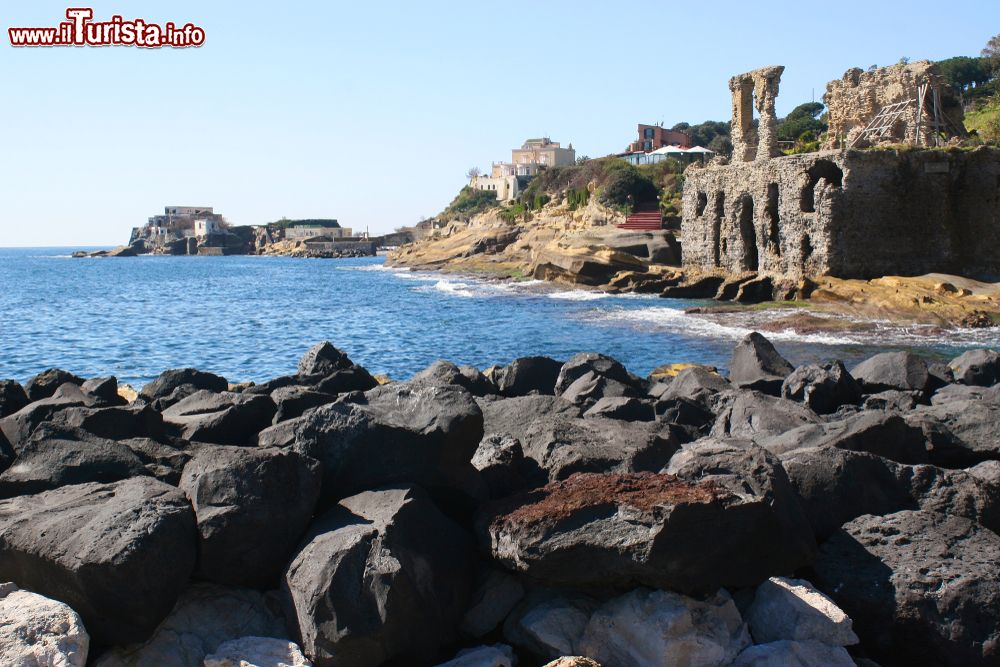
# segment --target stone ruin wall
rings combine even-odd
[[[944,84],[935,65],[928,61],[917,61],[866,71],[856,68],[848,70],[842,78],[829,82],[823,100],[829,112],[827,148],[849,147],[882,108],[892,104],[917,99],[919,85],[926,82],[940,94],[943,113],[954,128],[963,128],[964,115],[960,102],[951,88]],[[893,132],[878,143],[897,143],[912,142],[916,132],[916,110],[901,117]],[[929,93],[925,103],[926,112],[922,124],[921,145],[934,145],[927,121],[932,117],[931,97]]]
[[[685,173],[682,209],[682,255],[684,268],[731,274],[752,272],[790,279],[827,275],[843,278],[871,278],[887,275],[918,275],[931,272],[970,274],[1000,274],[1000,150],[985,147],[975,150],[829,151],[779,157],[774,104],[784,67],[770,66],[733,77],[729,82],[733,103],[732,136],[734,150],[731,164],[692,165]],[[865,73],[855,69],[829,85],[826,100],[830,114],[831,134],[841,133],[850,138],[863,129],[883,105],[916,98],[918,84],[925,81],[939,86],[932,64],[925,61]],[[760,116],[758,133],[751,131],[754,107]],[[909,122],[917,122],[915,106]]]
[[[953,150],[824,152],[687,170],[683,198],[682,253],[685,268],[711,272],[738,273],[750,271],[786,278],[827,275],[868,279],[885,275],[918,275],[931,272],[966,274],[1000,274],[1000,150],[985,147],[972,151]]]

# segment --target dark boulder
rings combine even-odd
[[[693,401],[703,405],[708,406],[716,395],[733,387],[728,380],[702,366],[694,366],[680,371],[673,379],[661,397],[664,400],[681,398]]]
[[[756,332],[751,332],[735,347],[729,366],[729,381],[740,388],[751,389],[776,396],[781,393],[782,384],[785,379],[794,369],[790,363],[782,357],[765,337]]]
[[[336,401],[337,395],[318,392],[308,387],[293,385],[279,388],[270,393],[271,400],[276,404],[276,412],[272,421],[275,424],[301,416],[306,410]]]
[[[367,391],[378,386],[377,380],[363,367],[355,365],[348,368],[336,371],[324,377],[311,386],[318,392],[332,394],[340,394],[357,391]]]
[[[495,393],[496,389],[478,369],[468,366],[459,367],[447,361],[441,360],[435,362],[430,366],[414,375],[410,381],[411,384],[449,385],[457,385],[467,390],[474,396],[479,397]]]
[[[183,385],[188,385],[195,390],[204,390],[212,392],[222,392],[228,390],[228,383],[226,379],[217,375],[191,368],[166,370],[154,380],[144,386],[140,391],[140,395],[151,401],[168,397],[177,389]]]
[[[382,485],[397,483],[418,483],[432,490],[453,489],[469,496],[484,490],[470,462],[483,436],[483,415],[473,397],[458,386],[409,385],[398,383],[379,387],[361,396],[360,403],[338,402],[316,408],[298,419],[287,422],[293,435],[292,448],[323,463],[323,497],[329,501]]]
[[[203,390],[192,384],[183,384],[176,387],[166,396],[152,400],[147,399],[141,393],[138,400],[144,401],[158,412],[162,412],[183,400]]]
[[[520,442],[510,434],[491,434],[484,437],[480,443],[472,459],[472,464],[480,473],[488,489],[490,498],[503,498],[528,485],[539,485],[545,483],[547,476],[534,461],[525,457]]]
[[[630,373],[621,363],[610,357],[596,353],[578,353],[565,362],[560,369],[554,388],[555,395],[562,395],[575,381],[589,373],[627,385],[634,389],[644,389],[646,382]]]
[[[549,395],[554,394],[554,388],[563,363],[544,356],[531,356],[516,359],[507,366],[496,368],[493,373],[491,379],[500,394],[507,397],[524,396],[534,393]]]
[[[2,431],[0,431],[0,473],[5,472],[17,456],[13,448]]]
[[[610,419],[625,421],[654,421],[656,417],[654,406],[651,401],[636,398],[618,397],[603,397],[584,413],[584,417],[602,417]]]
[[[22,386],[14,380],[0,380],[0,418],[6,417],[17,412],[29,404],[29,400],[27,395]]]
[[[185,467],[179,486],[190,501],[195,513],[199,535],[197,577],[221,584],[274,589],[284,566],[311,519],[319,496],[321,480],[321,465],[315,460],[292,451],[223,446],[205,446],[197,449]]]
[[[61,385],[68,383],[78,386],[83,384],[84,379],[64,370],[53,368],[42,372],[28,380],[24,388],[30,402],[34,402],[51,397]]]
[[[601,417],[579,418],[555,417],[549,420],[536,422],[527,429],[521,442],[524,454],[535,461],[548,475],[549,481],[564,479],[577,472],[618,472],[659,471],[679,448],[680,441],[674,427],[668,424],[648,422],[624,422]]]
[[[67,486],[47,492],[0,501],[0,579],[68,604],[80,614],[94,643],[113,645],[144,641],[170,611],[194,568],[196,555],[195,517],[185,497],[176,489],[149,477],[137,477],[111,484],[84,484]]]
[[[921,429],[910,425],[898,414],[876,411],[863,411],[835,421],[816,424],[808,424],[769,438],[760,438],[759,442],[773,452],[780,455],[798,448],[828,447],[871,453],[900,463],[911,464],[925,463],[929,460],[924,433]]]
[[[901,412],[906,412],[910,411],[923,402],[922,392],[910,391],[889,390],[865,396],[861,406],[865,410],[879,410]]]
[[[926,361],[910,352],[901,351],[877,354],[851,369],[851,374],[861,385],[866,393],[876,393],[889,390],[912,391],[926,391],[931,382]]]
[[[827,446],[795,449],[781,456],[781,461],[818,540],[822,542],[848,521],[865,514],[882,515],[916,507],[907,488],[897,478],[898,465],[875,455]]]
[[[276,409],[273,401],[267,396],[227,392],[216,393],[206,390],[201,390],[163,411],[163,420],[169,432],[186,440],[245,446],[255,444],[258,432],[271,425]]]
[[[831,414],[841,406],[859,403],[862,397],[862,389],[839,360],[822,365],[807,365],[796,368],[784,381],[781,388],[781,397],[802,402],[818,414]]]
[[[588,371],[579,377],[561,394],[561,398],[587,409],[591,407],[604,398],[642,397],[644,393],[641,389],[597,373],[593,371]]]
[[[107,483],[149,474],[142,462],[130,448],[121,443],[101,438],[80,430],[61,430],[42,424],[21,448],[13,465],[0,475],[0,499],[42,492],[67,485],[91,482]]]
[[[31,435],[37,426],[43,422],[51,420],[60,411],[73,407],[85,407],[92,404],[92,399],[82,392],[78,386],[67,382],[59,388],[51,397],[32,402],[17,412],[4,418],[0,419],[0,428],[15,451],[19,450]]]
[[[946,467],[967,467],[986,460],[1000,459],[1000,403],[971,398],[964,400],[951,400],[928,406],[921,406],[906,416],[906,420],[912,425],[922,429],[929,444],[931,462]]]
[[[814,583],[853,619],[853,625],[867,653],[884,665],[929,664],[958,667],[996,665],[1000,653],[1000,567],[996,558],[1000,550],[1000,537],[964,518],[925,511],[903,511],[886,516],[862,516],[846,524],[822,546],[815,567]]]
[[[62,427],[82,429],[100,437],[115,440],[144,437],[162,440],[166,434],[162,415],[148,406],[136,405],[130,406],[98,408],[80,407],[71,407],[58,412],[51,418],[53,423]]]
[[[670,474],[643,473],[603,474],[580,473],[527,494],[500,501],[484,513],[479,522],[480,536],[496,561],[531,578],[556,586],[623,586],[644,585],[686,592],[713,592],[720,587],[756,585],[771,575],[790,572],[810,561],[814,547],[808,526],[802,521],[802,532],[790,541],[784,517],[790,509],[798,512],[794,497],[775,499],[768,478],[773,469],[769,468],[733,491],[716,480],[686,481]]]
[[[974,521],[1000,535],[1000,479],[987,479],[965,470],[950,470],[928,465],[898,466],[896,472],[900,485],[907,490],[919,508],[953,516],[961,516]]]
[[[975,349],[964,353],[950,362],[949,367],[952,371],[956,380],[966,385],[982,386],[987,387],[997,384],[1000,380],[1000,355],[997,351],[985,349]]]
[[[742,391],[727,395],[719,403],[716,421],[710,434],[717,438],[762,439],[808,424],[814,424],[820,421],[817,415],[808,408],[799,403],[754,391]]]
[[[297,370],[300,376],[317,375],[328,376],[338,371],[351,368],[353,364],[346,354],[328,342],[322,342],[309,349],[300,359]]]
[[[660,400],[655,403],[654,408],[658,421],[675,424],[681,427],[687,434],[686,441],[696,440],[710,432],[715,420],[715,415],[701,404],[682,398],[666,400]]]
[[[315,521],[286,571],[281,592],[288,620],[303,649],[316,667],[375,667],[396,659],[400,665],[432,665],[440,648],[456,640],[473,584],[473,545],[470,537],[436,508],[426,493],[413,486],[368,491],[342,500],[335,508]]]
[[[139,458],[147,472],[159,480],[174,486],[178,484],[184,467],[191,456],[189,452],[179,446],[172,444],[165,444],[149,438],[132,438],[118,441],[129,448]],[[175,441],[175,443],[183,443],[183,441]]]
[[[536,395],[531,396],[508,398],[487,398],[476,401],[482,410],[484,422],[484,432],[490,434],[509,434],[521,441],[525,439],[528,429],[538,424],[560,417],[579,417],[582,413],[579,407],[559,397]]]
[[[118,394],[118,383],[117,378],[110,376],[111,377],[89,379],[83,382],[80,389],[85,393],[93,397],[98,404],[109,406],[117,406],[126,405],[127,401]]]

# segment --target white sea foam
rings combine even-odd
[[[946,330],[930,325],[917,325],[903,326],[886,321],[870,321],[873,330],[850,332],[817,332],[803,333],[790,328],[764,332],[769,340],[824,345],[880,345],[923,346],[941,344],[966,346],[977,345],[997,346],[1000,342],[1000,334],[994,329],[958,329]],[[594,320],[625,324],[685,335],[733,340],[739,340],[757,328],[754,323],[786,317],[788,312],[779,310],[749,314],[731,313],[713,316],[686,313],[680,309],[660,306],[632,309],[618,308],[592,311],[590,315]],[[829,317],[821,313],[814,313],[814,317]]]
[[[581,290],[566,291],[552,292],[547,294],[548,298],[571,301],[594,301],[610,297],[610,294],[595,291]]]

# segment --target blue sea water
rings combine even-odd
[[[371,371],[403,379],[440,358],[483,368],[534,353],[564,359],[579,351],[596,351],[611,355],[642,376],[658,365],[674,362],[694,362],[726,367],[734,344],[753,326],[736,314],[712,320],[682,312],[696,302],[633,295],[613,296],[536,282],[502,283],[385,268],[381,258],[322,260],[254,256],[70,259],[67,249],[0,249],[0,377],[24,380],[49,367],[61,367],[85,377],[115,375],[122,381],[141,385],[168,368],[191,366],[225,375],[230,381],[263,380],[294,372],[299,356],[315,342],[329,340]],[[767,335],[792,363],[840,358],[850,363],[885,349],[912,348],[943,359],[969,347],[1000,346],[1000,332],[993,330],[942,332],[930,327],[903,329],[887,326],[876,334],[799,335],[786,331]]]

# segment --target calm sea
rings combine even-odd
[[[683,313],[683,309],[696,303],[642,296],[611,296],[535,282],[497,283],[384,268],[381,259],[317,260],[269,257],[153,257],[71,260],[66,249],[0,249],[0,377],[24,380],[48,367],[61,367],[83,376],[115,375],[124,382],[143,383],[167,368],[192,366],[224,375],[231,381],[262,380],[294,372],[299,356],[314,343],[327,339],[375,373],[403,379],[441,358],[482,368],[534,353],[564,359],[579,351],[597,351],[616,357],[640,375],[669,362],[699,362],[725,367],[735,343],[748,332],[748,323],[736,315],[717,323]],[[789,332],[767,335],[793,363],[840,358],[850,363],[881,350],[906,347],[944,358],[970,347],[1000,345],[998,330],[945,333],[929,328],[902,330],[887,326],[877,335],[799,335]]]

